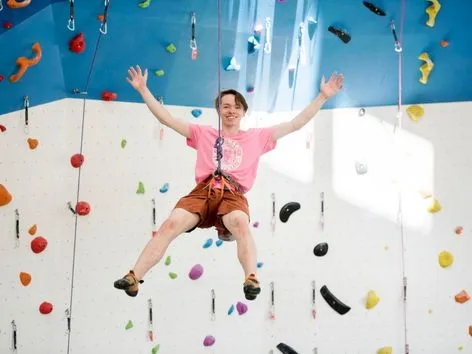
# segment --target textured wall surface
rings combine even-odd
[[[317,93],[321,76],[338,70],[346,75],[345,91],[330,103],[328,107],[346,107],[395,105],[398,100],[398,60],[389,23],[394,20],[399,38],[403,19],[403,100],[405,104],[466,101],[472,100],[472,90],[469,84],[472,68],[470,58],[471,38],[468,34],[469,15],[472,10],[471,1],[442,2],[433,27],[425,25],[429,18],[425,10],[434,3],[427,1],[405,2],[403,9],[401,0],[375,2],[387,15],[383,17],[375,15],[359,1],[336,0],[332,1],[299,0],[275,1],[221,1],[221,37],[218,41],[218,1],[197,2],[165,0],[151,1],[147,8],[141,8],[138,1],[118,1],[110,0],[107,21],[107,33],[99,38],[100,22],[97,17],[104,12],[104,1],[75,2],[75,31],[68,30],[69,1],[47,2],[33,1],[29,8],[11,10],[6,5],[0,13],[0,22],[10,21],[14,26],[8,30],[0,30],[0,72],[5,78],[0,84],[0,114],[21,109],[24,96],[29,96],[31,106],[66,97],[74,97],[72,90],[87,91],[89,98],[99,98],[104,90],[116,92],[120,101],[135,102],[140,100],[124,80],[128,66],[138,64],[150,70],[149,84],[153,92],[170,105],[210,107],[219,87],[232,87],[244,92],[251,86],[255,91],[247,96],[251,106],[261,111],[283,111],[303,108]],[[39,42],[43,50],[43,57],[38,65],[30,68],[19,82],[11,84],[7,78],[16,71],[16,59],[21,56],[31,57],[33,42]],[[427,84],[420,83],[421,74],[419,67],[425,63],[417,58],[426,52],[435,64]],[[190,48],[192,11],[196,14],[196,36],[199,57],[193,62]],[[87,46],[81,55],[69,51],[68,42],[82,32]],[[257,26],[263,26],[259,36],[260,48],[254,52],[248,50],[248,41]],[[346,45],[328,30],[330,25],[350,33],[351,41]],[[232,56],[240,66],[240,71],[225,71]],[[171,42],[178,49],[172,54],[165,50]],[[264,51],[266,40],[271,44],[270,54]],[[155,76],[156,70],[164,70],[164,76]],[[266,19],[270,19],[270,30],[266,31]],[[300,46],[299,31],[301,22],[303,26]],[[443,39],[450,44],[444,48],[440,44]],[[219,48],[222,57],[218,61]]]
[[[459,346],[470,351],[470,301],[460,305],[453,297],[463,290],[471,292],[470,266],[471,228],[469,214],[472,200],[465,192],[472,160],[467,146],[471,138],[469,115],[471,103],[424,105],[425,115],[416,123],[405,114],[401,131],[395,128],[395,107],[368,108],[362,116],[357,108],[322,111],[306,128],[279,141],[277,149],[264,156],[254,188],[248,193],[252,221],[260,224],[252,229],[258,248],[262,293],[256,302],[246,302],[242,290],[243,275],[237,259],[235,243],[216,244],[215,230],[199,230],[176,239],[161,262],[146,277],[138,298],[132,299],[113,288],[113,281],[130,269],[155,228],[166,218],[176,201],[194,186],[194,151],[185,146],[185,139],[166,128],[162,140],[160,126],[142,104],[87,101],[83,117],[83,101],[69,99],[35,107],[29,111],[28,133],[25,129],[23,110],[0,116],[0,123],[7,128],[0,135],[0,182],[14,196],[12,202],[0,208],[0,265],[2,269],[0,310],[0,352],[7,352],[11,345],[11,320],[17,324],[18,351],[42,353],[148,352],[158,344],[162,353],[250,352],[267,353],[282,341],[303,354],[317,348],[319,353],[376,353],[379,348],[390,345],[395,353],[404,351],[405,313],[410,353],[454,353]],[[264,126],[291,119],[292,113],[268,114],[255,112],[244,120],[244,127]],[[193,118],[188,107],[168,106],[172,113],[195,123],[216,125],[215,111],[203,108],[200,118]],[[352,309],[344,317],[335,312],[319,293],[323,284]],[[91,214],[75,217],[66,204],[78,200],[90,202]],[[296,201],[302,206],[283,224],[277,214],[285,203]],[[148,341],[148,298],[153,301],[155,342]],[[47,238],[48,246],[42,253],[34,254],[29,245],[36,236]],[[80,171],[71,167],[69,157],[82,150],[86,160]],[[449,251],[455,257],[452,266],[443,268],[437,263],[440,252]],[[204,276],[193,282],[187,275],[195,263],[204,266]],[[248,305],[248,313],[228,315],[228,309],[239,301]],[[324,241],[330,246],[325,257],[314,257],[313,247]],[[381,298],[375,309],[366,309],[367,295],[372,290]],[[420,193],[429,192],[443,207],[436,213],[427,212],[432,201]],[[276,233],[271,232],[272,193],[276,193]],[[43,300],[54,305],[52,313],[43,316],[38,309]],[[33,278],[27,287],[19,282],[19,272],[28,272]],[[202,347],[206,335],[215,335],[216,343],[212,349]],[[316,288],[316,321],[312,317],[312,281]],[[271,320],[271,281],[274,285],[275,320]],[[20,236],[16,246],[15,209],[19,214]],[[324,229],[320,228],[321,196],[324,192]],[[215,290],[215,318],[211,316],[211,290]],[[39,140],[35,150],[28,149],[27,138]],[[71,311],[71,333],[68,337],[66,310]],[[407,278],[407,301],[403,301],[403,275]],[[156,199],[156,226],[152,219],[152,199]],[[33,237],[27,231],[35,223],[38,231]],[[139,182],[144,184],[144,194],[137,194]],[[210,248],[203,247],[209,238],[214,240]],[[165,183],[169,184],[168,192],[159,192]],[[464,227],[461,234],[454,233],[457,226]],[[124,329],[130,320],[135,327]],[[163,263],[168,255],[171,264]]]

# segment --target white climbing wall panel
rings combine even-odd
[[[80,150],[82,100],[64,100],[31,109],[29,136],[23,132],[23,111],[0,117],[8,131],[0,134],[0,183],[6,186],[14,198],[11,204],[0,208],[0,264],[4,271],[0,283],[1,294],[0,353],[7,353],[11,345],[11,320],[18,326],[18,353],[98,353],[113,352],[148,353],[159,343],[159,353],[270,353],[282,341],[301,353],[369,353],[376,353],[379,348],[390,345],[395,353],[404,353],[404,325],[402,235],[405,242],[405,269],[408,280],[407,303],[407,331],[410,353],[451,353],[462,345],[466,352],[472,350],[468,328],[472,323],[471,301],[458,305],[453,297],[463,289],[472,294],[472,279],[467,272],[472,265],[468,250],[472,249],[470,215],[472,199],[467,189],[472,161],[469,145],[472,135],[468,117],[472,104],[425,105],[425,116],[416,123],[403,116],[403,130],[396,130],[396,107],[367,108],[362,116],[357,108],[322,112],[302,130],[279,141],[276,149],[263,157],[256,182],[249,194],[252,227],[258,248],[262,293],[256,302],[247,302],[242,291],[243,273],[237,260],[235,242],[203,248],[209,237],[216,241],[214,229],[198,230],[180,237],[168,248],[169,266],[162,261],[147,275],[137,298],[131,298],[113,288],[113,281],[130,270],[153,231],[152,198],[156,199],[156,228],[165,219],[178,199],[194,188],[194,151],[186,146],[185,139],[165,127],[162,141],[158,123],[143,104],[133,104],[87,101],[83,145],[85,162],[81,170],[79,199],[91,203],[91,214],[77,218],[77,232],[74,244],[75,217],[66,205],[76,200],[78,171],[70,166],[69,158]],[[295,113],[253,114],[244,121],[244,127],[263,126],[291,119]],[[204,109],[198,120],[189,113],[194,107],[168,107],[173,114],[197,123],[217,125],[215,111]],[[31,253],[28,230],[33,223],[50,244],[42,254]],[[335,312],[319,294],[324,285],[352,310],[342,316]],[[301,206],[285,224],[278,219],[279,209],[287,202],[299,202]],[[426,211],[430,201],[423,198],[419,191],[432,193],[444,208],[434,215]],[[445,249],[455,256],[452,267],[440,268],[437,255]],[[155,341],[148,341],[148,299],[152,299]],[[314,257],[313,247],[324,241],[330,246],[326,257]],[[197,263],[204,267],[203,277],[193,282],[187,273]],[[381,298],[375,309],[365,309],[368,292],[373,291]],[[15,249],[15,208],[20,212],[20,247]],[[249,306],[245,315],[226,312],[239,301]],[[275,234],[271,230],[272,193],[275,193],[277,221]],[[38,307],[44,300],[53,303],[54,309],[50,315],[39,314]],[[32,274],[32,284],[23,288],[17,275],[22,271]],[[72,311],[70,348],[68,342],[65,308]],[[312,316],[312,281],[316,281],[316,320]],[[207,334],[217,338],[214,347],[204,348],[202,343]],[[27,136],[39,139],[37,150],[28,150]],[[274,285],[275,320],[271,320],[271,281]],[[321,193],[324,193],[324,229],[320,228]],[[215,292],[215,318],[211,317],[212,288]],[[453,232],[458,225],[465,229],[460,236]],[[144,194],[136,194],[140,181],[144,186]],[[170,184],[167,193],[159,192],[165,183]],[[124,329],[130,320],[134,327]]]
[[[67,323],[65,310],[69,308],[72,270],[74,227],[75,219],[68,209],[67,201],[75,201],[77,190],[77,171],[70,168],[69,161],[70,155],[78,149],[80,138],[80,119],[70,101],[31,108],[28,115],[28,130],[25,129],[25,112],[21,111],[2,116],[1,122],[7,129],[0,137],[0,183],[6,186],[13,197],[12,203],[0,208],[0,264],[3,274],[0,284],[2,296],[0,311],[1,326],[0,331],[0,353],[8,353],[13,346],[11,322],[15,321],[17,328],[17,353],[67,353]],[[31,251],[31,242],[37,237],[42,237],[48,241],[46,249],[37,255]],[[48,315],[40,315],[39,308],[44,301],[53,304],[53,311]],[[21,271],[31,274],[31,282],[26,288],[21,285],[19,275]],[[19,243],[16,243],[15,210],[19,211]],[[28,138],[38,139],[39,144],[35,150],[30,150],[27,142]],[[35,224],[37,231],[35,235],[30,235],[28,231]]]

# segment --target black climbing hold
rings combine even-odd
[[[364,6],[368,8],[370,11],[379,16],[386,16],[386,14],[383,10],[379,8],[375,5],[369,2],[365,1],[363,1]]]
[[[329,26],[328,31],[332,33],[337,36],[340,40],[346,44],[350,42],[351,40],[351,36],[346,32],[333,26]]]
[[[313,252],[314,252],[315,256],[321,257],[326,255],[328,251],[328,244],[326,243],[318,243],[320,244],[316,245]]]
[[[299,354],[295,350],[286,344],[281,342],[276,347],[281,353],[286,354]]]
[[[343,315],[350,311],[351,308],[345,304],[333,295],[327,287],[325,284],[320,290],[320,292],[323,297],[330,307],[335,311],[341,315]]]
[[[287,222],[289,218],[295,211],[299,210],[301,206],[300,205],[298,202],[289,202],[282,207],[279,214],[280,219],[283,223]]]

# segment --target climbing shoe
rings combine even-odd
[[[139,284],[143,283],[145,281],[141,280],[138,280],[135,275],[133,270],[130,270],[128,274],[127,274],[122,278],[114,282],[114,287],[121,290],[124,290],[126,294],[132,297],[136,297],[138,293],[139,288]]]
[[[247,300],[255,300],[257,296],[260,292],[261,291],[258,280],[256,278],[254,274],[250,274],[246,279],[244,283],[243,288],[244,293]]]

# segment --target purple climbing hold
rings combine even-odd
[[[242,315],[246,313],[248,309],[247,305],[238,301],[237,306],[236,304],[236,308],[237,310],[239,315]]]
[[[214,345],[215,341],[215,338],[213,336],[209,335],[207,336],[206,336],[203,342],[203,344],[206,348],[207,347]]]
[[[189,278],[193,280],[196,280],[200,278],[203,273],[203,267],[199,264],[197,264],[193,266],[189,273]]]

